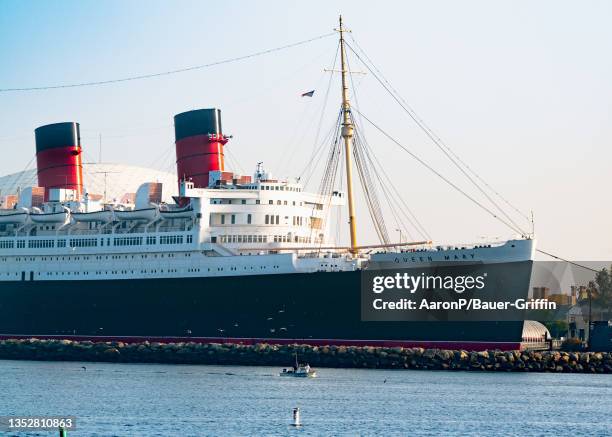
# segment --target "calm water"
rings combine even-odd
[[[319,379],[278,378],[276,368],[257,367],[119,364],[0,361],[0,415],[73,415],[77,417],[77,429],[68,436],[92,436],[301,435],[570,435],[612,435],[612,375],[569,375],[319,369]],[[296,430],[290,426],[293,406],[301,407],[303,427]],[[56,435],[56,432],[40,432],[27,435]]]

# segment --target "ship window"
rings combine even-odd
[[[265,215],[265,224],[269,224],[269,223],[270,219],[269,221],[270,216],[269,215]]]
[[[247,216],[247,224],[251,224],[252,222],[252,216],[253,215],[249,214]]]
[[[225,224],[225,216],[223,213],[221,216],[221,223],[222,225]]]
[[[162,244],[183,244],[184,239],[182,235],[173,235],[169,236],[160,236],[160,240],[159,243]]]
[[[256,201],[257,206],[258,205],[260,204],[260,200],[258,198]]]
[[[246,200],[244,199],[242,199],[241,203],[244,204],[246,204]]]
[[[274,188],[275,190],[279,190],[279,186],[275,186]]]
[[[273,204],[273,200],[269,200],[269,204],[272,205]]]
[[[236,222],[236,218],[235,214],[232,214],[231,217],[231,224],[235,224]]]

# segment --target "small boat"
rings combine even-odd
[[[33,213],[29,214],[30,219],[35,223],[66,223],[69,213],[66,209],[65,211],[46,213]]]
[[[114,212],[117,219],[122,220],[146,220],[150,221],[154,219],[157,215],[158,208],[154,207],[149,208],[138,209],[128,210],[115,210]]]
[[[194,217],[194,209],[190,206],[184,208],[172,209],[160,209],[160,214],[163,219],[188,218]]]
[[[23,210],[8,209],[10,210],[0,210],[0,224],[22,224],[26,222],[28,217],[28,212]]]
[[[73,212],[71,215],[74,220],[78,222],[108,222],[112,221],[113,217],[113,211],[109,210],[100,210],[102,211],[86,212]]]
[[[281,376],[302,377],[307,378],[314,378],[318,376],[315,370],[311,368],[308,364],[304,365],[300,365],[296,368],[285,368],[278,374]]]
[[[307,378],[313,378],[317,377],[316,371],[307,364],[298,364],[297,353],[295,355],[295,365],[291,368],[283,368],[279,375],[280,376],[285,376]]]

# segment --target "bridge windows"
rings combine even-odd
[[[277,215],[266,215],[265,218],[265,224],[279,224],[279,216]]]
[[[268,243],[268,235],[221,235],[218,237],[220,243]]]
[[[115,237],[113,243],[114,241],[114,246],[130,246],[141,245],[142,243],[142,237]]]
[[[73,248],[78,247],[97,247],[98,243],[98,242],[97,238],[71,238],[69,241],[69,247]]]
[[[164,235],[159,237],[159,243],[162,244],[183,244],[183,240],[184,240],[182,235]]]

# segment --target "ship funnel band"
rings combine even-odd
[[[209,173],[216,171],[225,171],[223,146],[228,142],[228,138],[222,134],[221,111],[215,108],[187,111],[174,116],[177,172],[179,179],[179,187],[182,180],[191,180],[196,188],[207,188],[210,183]]]
[[[38,186],[45,188],[44,200],[49,201],[51,189],[66,189],[75,191],[75,196],[77,200],[81,198],[83,187],[82,153],[79,122],[65,122],[46,125],[35,129]]]
[[[222,137],[221,110],[216,108],[211,108],[207,109],[201,109],[189,111],[178,114],[174,116],[175,132],[175,140],[179,141],[185,138],[200,135],[213,135]]]
[[[40,175],[45,172],[52,171],[55,173],[59,170],[67,173],[73,171],[74,167],[77,167],[81,172],[83,167],[82,162],[75,161],[77,162],[72,162],[56,164],[51,164],[41,163],[41,166],[42,167],[37,168],[37,175],[41,176]],[[42,165],[46,165],[45,168]]]
[[[76,146],[80,148],[81,143],[80,134],[80,127],[79,123],[73,122],[65,122],[61,123],[56,123],[38,127],[35,131],[36,149],[37,153],[50,149],[69,147],[73,147]]]

